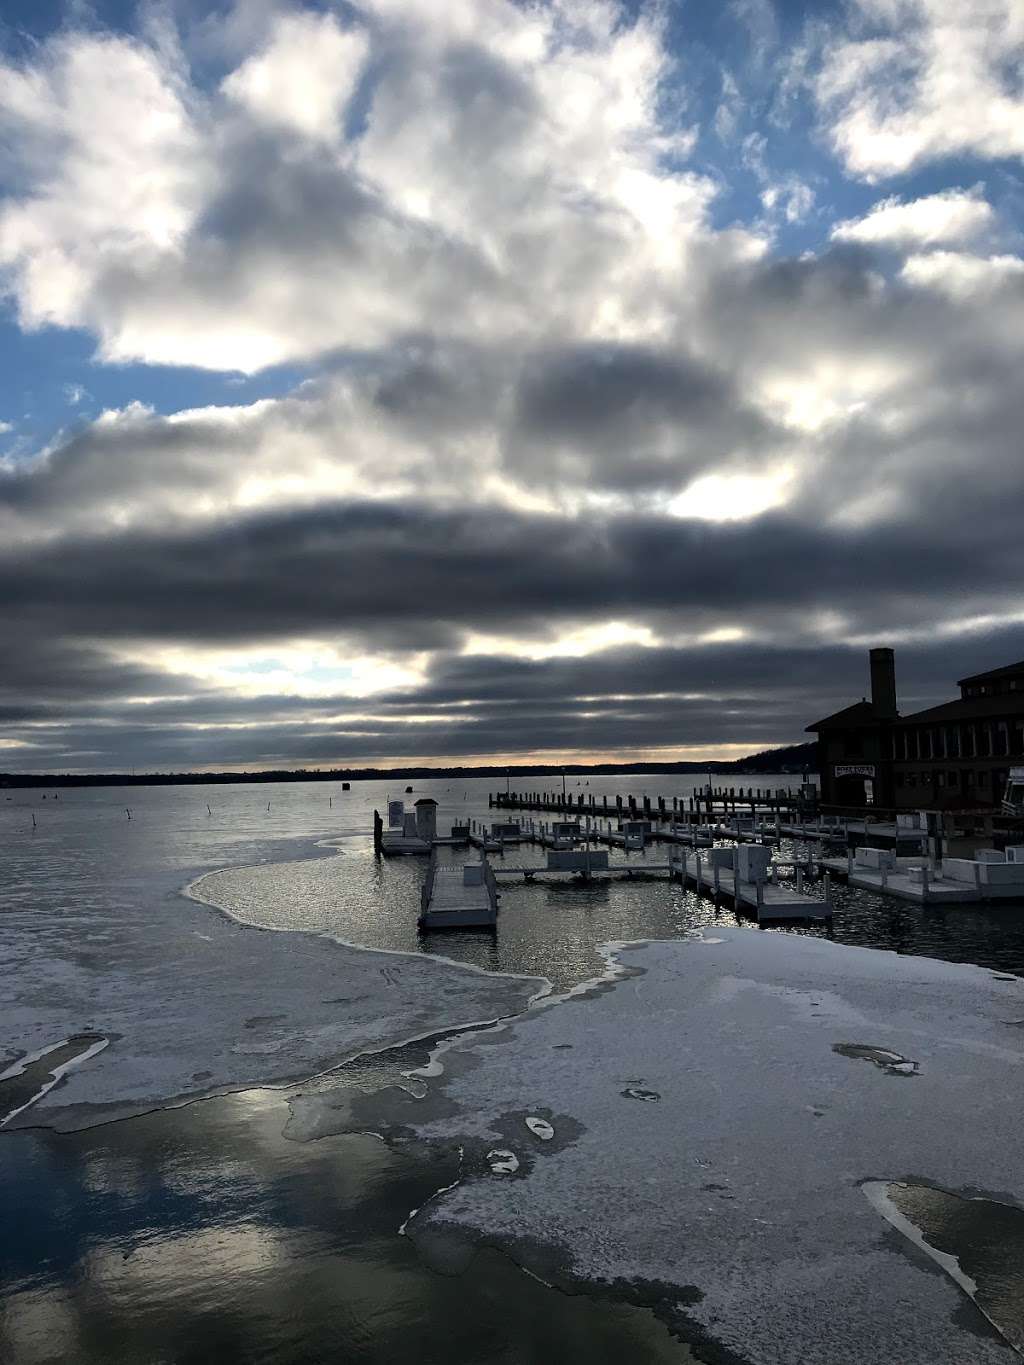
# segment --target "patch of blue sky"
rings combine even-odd
[[[241,406],[266,398],[278,397],[294,390],[308,372],[295,366],[278,366],[250,375],[186,367],[133,364],[105,364],[95,359],[96,339],[83,329],[46,328],[22,332],[12,314],[0,315],[0,374],[4,375],[0,396],[0,422],[13,428],[0,438],[0,452],[32,454],[61,430],[96,417],[100,412],[138,402],[161,414],[205,406]]]

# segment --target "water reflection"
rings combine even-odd
[[[204,878],[199,894],[241,920],[262,926],[313,930],[366,946],[441,955],[485,969],[548,976],[560,991],[592,977],[603,969],[598,947],[611,940],[676,937],[739,922],[731,910],[663,878],[574,881],[501,881],[501,910],[496,938],[472,934],[419,935],[415,925],[415,909],[424,872],[424,859],[377,860],[366,837],[344,841],[340,858],[231,869]],[[849,887],[832,879],[833,925],[788,926],[784,931],[831,937],[839,942],[968,963],[1024,974],[1024,906],[925,907]],[[536,866],[538,851],[523,847],[492,859],[498,867]],[[628,858],[638,868],[667,861],[666,849],[657,846]],[[778,857],[807,856],[807,851],[784,845]],[[445,857],[456,862],[472,856],[454,849]],[[823,880],[806,884],[814,894],[823,895]]]
[[[441,1276],[422,1265],[411,1241],[395,1234],[404,1217],[459,1173],[456,1151],[393,1152],[371,1137],[351,1135],[298,1146],[281,1137],[288,1110],[280,1093],[254,1091],[66,1136],[39,1131],[10,1134],[0,1144],[0,1192],[11,1228],[20,1230],[0,1245],[0,1275],[6,1291],[0,1329],[0,1359],[15,1365],[39,1362],[267,1361],[476,1362],[543,1359],[561,1353],[597,1362],[690,1360],[688,1352],[647,1311],[552,1292],[494,1251],[480,1251],[462,1277]]]

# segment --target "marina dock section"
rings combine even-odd
[[[821,860],[821,866],[843,879],[849,885],[904,900],[933,905],[996,901],[1024,903],[1024,847],[1012,847],[1003,852],[981,849],[974,859],[952,858],[934,861],[919,857],[900,857],[891,851],[860,847],[843,857],[827,857]]]
[[[703,856],[699,853],[674,853],[671,862],[672,874],[701,893],[730,899],[737,911],[753,912],[759,923],[774,921],[817,920],[827,921],[833,917],[829,876],[825,876],[823,897],[809,894],[805,889],[803,864],[773,862],[769,851],[756,846],[745,845],[735,849],[717,848]],[[778,872],[783,868],[795,870],[795,884],[778,880]]]
[[[427,877],[421,892],[421,908],[418,924],[423,930],[446,929],[494,928],[497,922],[499,894],[493,871],[485,858],[479,863],[448,865],[440,863],[436,849],[432,854]]]

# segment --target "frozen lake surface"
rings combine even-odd
[[[415,925],[423,860],[375,861],[370,840],[371,811],[402,791],[371,784],[300,784],[100,789],[16,792],[0,804],[3,994],[0,1058],[0,1195],[26,1233],[3,1246],[0,1358],[14,1362],[233,1358],[285,1361],[357,1355],[365,1360],[489,1361],[563,1353],[577,1359],[687,1360],[705,1348],[673,1338],[635,1285],[572,1300],[543,1287],[495,1249],[471,1254],[423,1235],[435,1218],[453,1215],[469,1186],[453,1129],[426,1139],[390,1109],[412,1106],[419,1122],[458,1079],[441,1052],[430,1066],[431,1039],[522,1012],[548,981],[559,995],[603,974],[608,940],[715,938],[814,945],[820,932],[761,935],[667,881],[505,887],[498,935],[417,936]],[[1013,908],[928,911],[837,887],[836,939],[1024,972],[1024,915]],[[511,1130],[496,1131],[480,1155],[489,1179],[529,1185],[538,1169],[520,1140],[571,1163],[574,1115],[558,1108],[540,1077]],[[442,831],[452,819],[485,818],[489,780],[419,783],[413,796],[434,795]],[[515,1029],[567,1027],[575,1011],[620,1009],[638,988],[632,977],[600,993],[532,1012]],[[613,1098],[644,1127],[676,1103],[642,1066],[632,1066]],[[686,795],[700,779],[593,779],[594,794]],[[831,1053],[831,1063],[860,1084],[913,1085],[867,1057]],[[503,1075],[513,1056],[505,1031],[469,1038]],[[833,1041],[921,1060],[883,1030]],[[582,1050],[564,1038],[545,1060],[554,1079]],[[887,1181],[923,1172],[915,1165],[860,1173]],[[740,1096],[747,1112],[764,1099],[758,1086]],[[387,1133],[390,1146],[351,1129]],[[790,1329],[780,1324],[780,1361]],[[511,1231],[502,1247],[519,1255]],[[536,858],[526,848],[506,861]]]

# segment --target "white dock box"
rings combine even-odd
[[[772,849],[759,845],[741,845],[736,850],[736,874],[738,881],[752,883],[764,882],[767,878],[772,856]]]
[[[403,836],[409,838],[419,838],[417,822],[417,816],[415,812],[405,812],[403,818]]]
[[[1006,849],[1006,862],[1016,864],[1024,864],[1024,846],[1011,846]]]
[[[396,829],[402,829],[404,821],[404,803],[400,800],[390,800],[388,803],[388,822],[389,828]]]
[[[466,864],[463,868],[463,886],[475,886],[482,885],[484,880],[484,869],[482,864]]]
[[[891,850],[883,850],[865,847],[856,847],[855,852],[855,862],[861,866],[877,870],[884,868],[888,870],[893,870],[897,867],[896,853]]]
[[[922,827],[921,815],[918,811],[909,813],[898,813],[896,816],[896,823],[898,830],[920,830]]]
[[[708,865],[714,868],[733,870],[734,868],[736,849],[730,848],[713,848],[707,852]]]
[[[979,862],[991,864],[998,863],[1004,863],[1008,861],[1006,855],[1003,851],[992,849],[982,848],[976,850],[975,856],[975,860]]]

